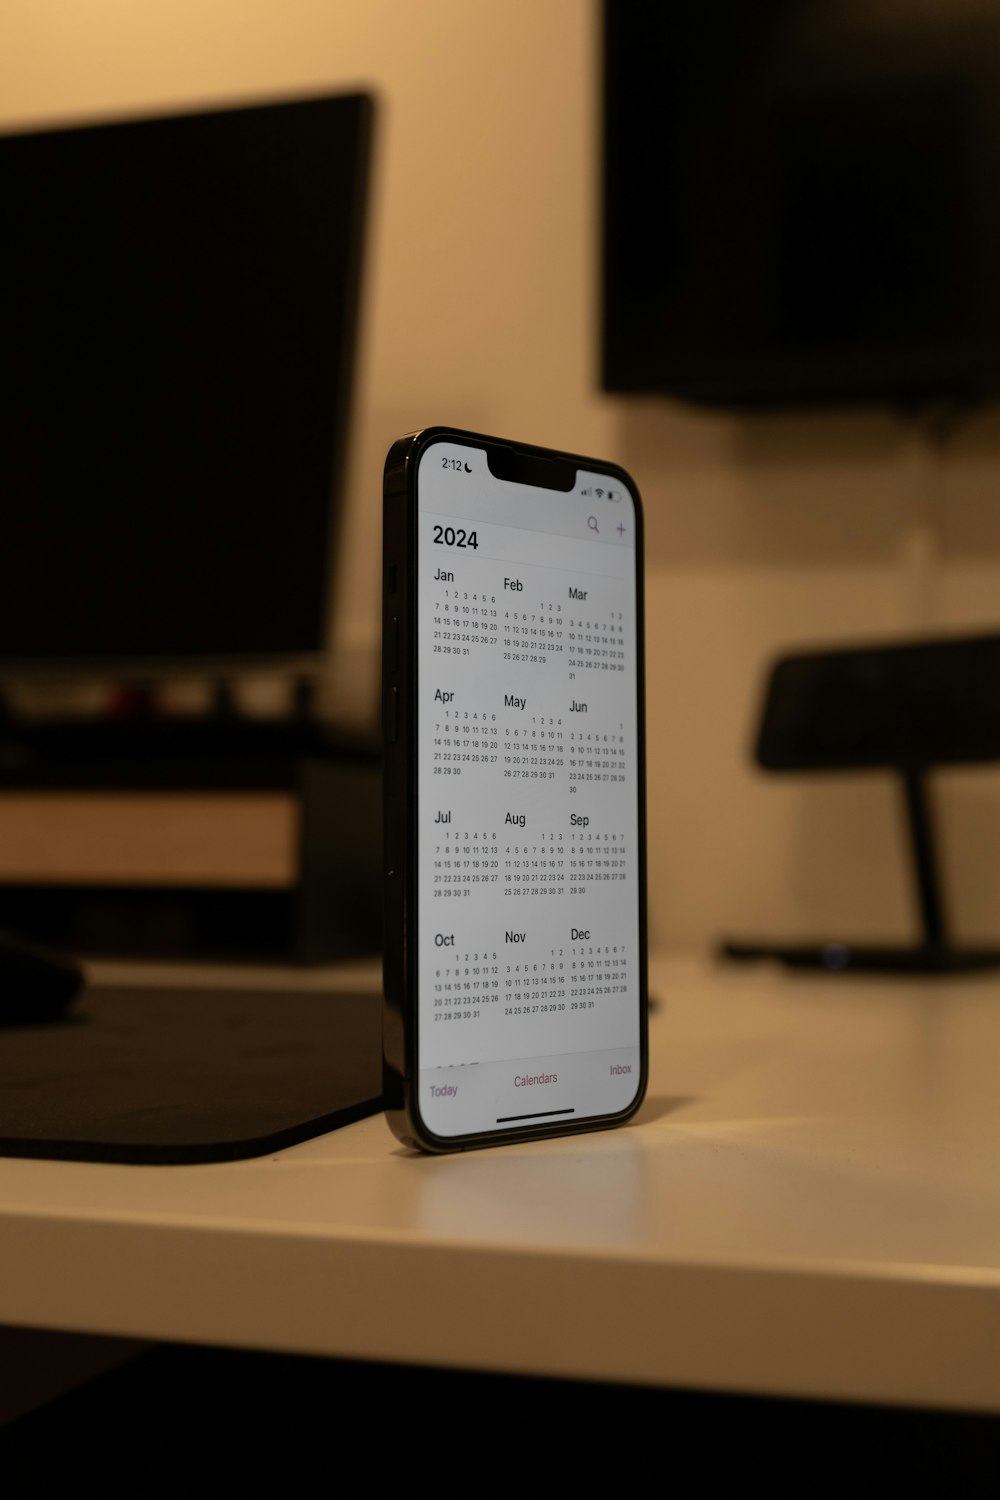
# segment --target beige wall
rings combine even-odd
[[[377,625],[380,469],[385,448],[398,433],[436,420],[617,458],[634,472],[647,499],[649,551],[648,585],[651,911],[654,940],[694,946],[723,931],[905,935],[911,922],[893,788],[883,779],[766,780],[748,768],[747,753],[762,667],[777,648],[947,626],[995,626],[1000,616],[1000,420],[984,416],[956,437],[940,465],[888,414],[741,420],[690,413],[664,401],[623,402],[596,391],[596,162],[598,81],[596,7],[584,0],[235,0],[6,0],[0,11],[0,124],[57,120],[346,84],[372,85],[382,99],[378,169],[348,527],[336,624],[339,658],[374,684],[371,656]],[[949,775],[944,792],[948,861],[964,933],[1000,938],[1000,775],[992,770]]]

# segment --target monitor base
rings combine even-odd
[[[919,945],[905,946],[850,944],[842,942],[830,942],[815,944],[778,944],[726,941],[719,947],[720,956],[733,960],[771,959],[791,968],[835,972],[855,971],[926,975],[985,971],[1000,967],[1000,948],[956,948],[946,945]]]

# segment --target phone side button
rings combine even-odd
[[[390,669],[394,672],[398,670],[399,664],[399,622],[398,617],[393,617],[391,625],[390,648]]]
[[[394,744],[398,742],[399,732],[399,715],[398,692],[397,687],[392,687],[390,695],[389,712],[389,734],[390,742]]]

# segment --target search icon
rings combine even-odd
[[[600,533],[596,516],[590,515],[588,518],[588,528],[598,534]]]

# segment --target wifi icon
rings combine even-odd
[[[598,498],[603,498],[604,494],[604,490],[600,488],[595,488],[594,492]]]

